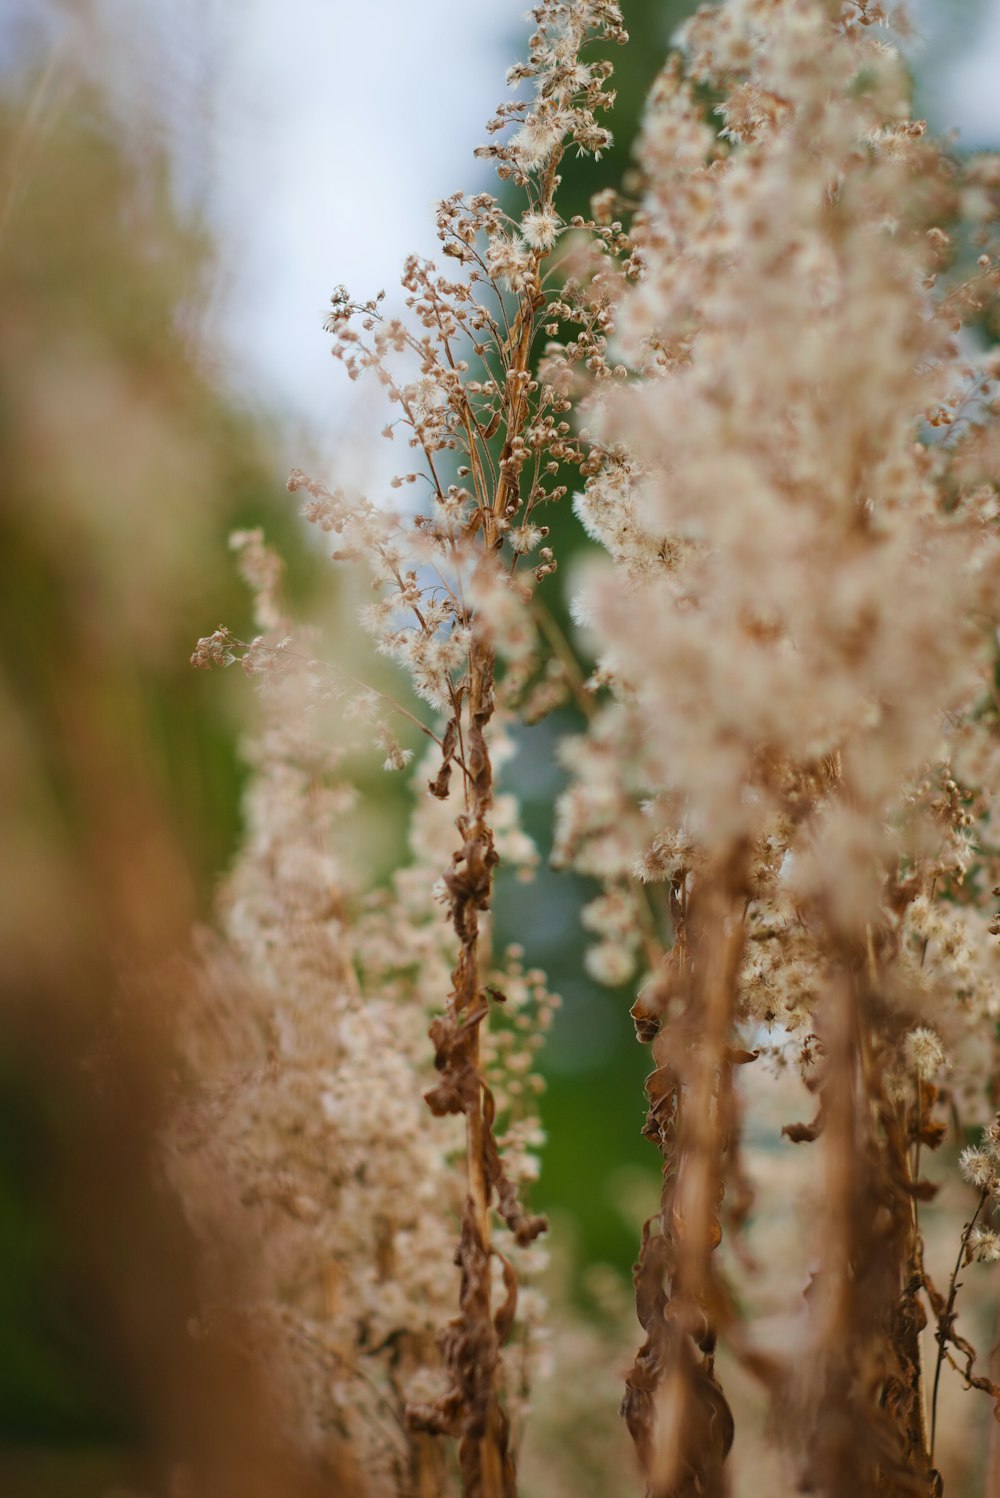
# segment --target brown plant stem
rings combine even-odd
[[[923,1118],[920,1077],[914,1077],[917,1101],[913,1124],[908,1131],[909,1109],[892,1105],[882,1092],[879,1102],[888,1178],[895,1192],[906,1196],[899,1204],[906,1223],[900,1292],[890,1323],[890,1340],[898,1366],[884,1381],[880,1403],[893,1415],[907,1455],[933,1495],[935,1479],[931,1459],[925,1370],[921,1335],[927,1320],[919,1295],[924,1283],[923,1246],[918,1209],[920,1131]],[[911,1149],[908,1132],[916,1132],[916,1142]]]
[[[989,1195],[988,1190],[983,1190],[975,1211],[963,1230],[955,1263],[950,1278],[944,1310],[939,1317],[935,1336],[938,1346],[931,1402],[931,1429],[930,1448],[932,1458],[935,1447],[939,1386],[941,1373],[954,1316],[954,1308],[960,1283],[958,1277],[965,1257],[968,1241]]]
[[[716,1337],[730,1307],[710,1261],[722,1237],[719,1216],[735,1118],[732,1103],[732,1033],[739,962],[743,947],[743,851],[714,873],[706,875],[693,898],[668,960],[658,1019],[646,1003],[632,1009],[640,1038],[652,1038],[656,1068],[646,1083],[650,1105],[644,1132],[657,1144],[664,1159],[660,1212],[646,1225],[635,1275],[637,1313],[647,1335],[627,1376],[622,1411],[639,1454],[652,1498],[677,1498],[724,1492],[723,1466],[734,1436],[732,1416],[714,1371]]]
[[[430,1435],[424,1432],[413,1432],[411,1436],[411,1478],[413,1498],[438,1498],[443,1484],[443,1473],[439,1443]]]
[[[469,1063],[479,1084],[466,1112],[466,1147],[468,1190],[482,1264],[485,1317],[492,1332],[486,1369],[490,1381],[484,1393],[486,1408],[485,1428],[478,1440],[479,1481],[483,1498],[500,1498],[513,1490],[513,1473],[506,1442],[506,1421],[500,1410],[496,1376],[499,1360],[499,1343],[492,1323],[490,1272],[491,1236],[490,1213],[491,1184],[488,1175],[487,1140],[490,1128],[484,1116],[485,1091],[481,1076],[479,1022],[474,1022],[469,1043]],[[486,647],[474,648],[470,660],[469,709],[471,726],[468,747],[470,773],[466,781],[472,829],[483,850],[484,882],[481,908],[488,908],[492,893],[492,870],[496,857],[487,818],[492,800],[492,768],[483,730],[493,713],[493,654]],[[473,910],[465,953],[465,987],[460,1014],[470,1020],[480,1009],[479,921]],[[511,1483],[505,1482],[505,1471],[511,1467]],[[468,1491],[477,1491],[470,1483]]]
[[[482,1074],[479,1028],[489,1011],[481,984],[480,913],[489,910],[497,858],[491,825],[492,765],[485,732],[494,712],[495,653],[473,616],[463,712],[459,691],[453,697],[453,740],[461,745],[465,808],[456,823],[463,842],[445,876],[460,948],[448,1010],[431,1028],[443,1081],[427,1095],[432,1111],[465,1113],[467,1200],[457,1258],[462,1272],[460,1316],[444,1332],[442,1345],[453,1377],[453,1393],[435,1410],[411,1412],[411,1418],[426,1429],[459,1434],[463,1490],[476,1498],[515,1498],[516,1476],[509,1445],[509,1422],[499,1399],[500,1347],[512,1321],[516,1304],[516,1279],[505,1260],[509,1302],[494,1313],[491,1289],[491,1202],[496,1187],[500,1211],[520,1243],[530,1242],[545,1226],[543,1219],[527,1217],[504,1173],[493,1132],[494,1102]],[[491,566],[504,538],[502,522],[517,499],[517,481],[511,470],[512,441],[523,432],[530,410],[522,379],[507,379],[505,442],[499,477],[491,494],[474,424],[467,407],[462,412],[477,500],[468,535],[481,537],[480,567]],[[515,329],[504,349],[509,374],[526,375],[541,295],[538,277],[538,256],[533,283],[521,295]],[[555,176],[554,162],[546,178],[545,195],[550,198]],[[446,774],[431,787],[434,794],[447,794]],[[444,771],[455,751],[446,749]]]
[[[814,1309],[812,1429],[808,1450],[808,1480],[828,1498],[873,1498],[889,1491],[904,1498],[939,1498],[941,1481],[932,1467],[923,1409],[923,1377],[919,1346],[922,1311],[916,1295],[922,1281],[905,1130],[883,1092],[882,1069],[887,1040],[875,934],[870,928],[864,940],[831,930],[840,955],[820,1031],[824,1047],[819,1124],[823,1139],[824,1189],[821,1266],[808,1292]]]
[[[824,1108],[823,1149],[824,1184],[823,1269],[816,1283],[818,1304],[816,1345],[821,1375],[821,1411],[810,1450],[810,1478],[819,1481],[822,1492],[844,1498],[853,1485],[867,1495],[865,1453],[854,1448],[857,1349],[854,1344],[858,1308],[852,1269],[858,1258],[857,1235],[864,1182],[857,1177],[865,1168],[866,1150],[857,1098],[860,1027],[858,984],[846,970],[837,989],[829,995],[822,1034],[827,1060],[822,1096]]]
[[[995,1419],[991,1422],[988,1442],[985,1498],[1000,1498],[1000,1424]],[[989,1374],[994,1383],[1000,1384],[1000,1341],[995,1341],[990,1357]],[[998,1330],[998,1319],[994,1319],[994,1337]]]

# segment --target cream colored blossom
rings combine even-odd
[[[943,1067],[945,1060],[944,1052],[939,1039],[933,1032],[925,1027],[918,1027],[907,1035],[905,1043],[906,1060],[910,1069],[923,1079],[929,1079],[935,1076]]]

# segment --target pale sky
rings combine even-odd
[[[433,204],[452,190],[481,183],[486,174],[471,152],[484,137],[483,124],[505,92],[503,74],[525,32],[519,0],[432,0],[374,0],[366,6],[301,0],[249,0],[237,43],[218,69],[214,196],[209,207],[219,229],[230,290],[227,330],[244,374],[273,388],[319,432],[332,429],[349,387],[344,372],[333,362],[321,323],[333,286],[342,281],[361,299],[396,286],[407,253],[434,254]]]
[[[455,188],[473,186],[490,175],[471,156],[487,117],[505,92],[503,75],[528,38],[524,0],[371,0],[364,8],[339,0],[245,0],[236,41],[216,67],[213,216],[217,220],[231,292],[225,325],[242,375],[250,387],[273,393],[304,420],[323,446],[334,436],[348,393],[342,371],[332,362],[320,323],[332,287],[342,281],[362,296],[395,288],[403,258],[411,251],[434,254],[433,203]],[[1000,0],[925,0],[916,10],[926,43],[914,53],[917,67],[937,80],[925,97],[935,130],[957,126],[966,145],[1000,144]]]
[[[395,286],[406,253],[434,254],[433,204],[451,191],[490,181],[490,173],[471,156],[493,107],[505,94],[504,73],[527,41],[526,0],[298,0],[5,0],[0,20],[0,60],[48,15],[87,12],[96,17],[93,53],[123,91],[139,92],[155,115],[174,122],[169,131],[183,187],[204,209],[219,245],[216,327],[223,347],[219,357],[238,389],[288,414],[291,446],[307,438],[328,454],[344,452],[343,425],[353,391],[332,358],[321,324],[332,288],[341,281],[361,298]],[[928,82],[921,99],[935,131],[954,126],[967,146],[1000,145],[1000,0],[917,0],[912,7],[926,43],[913,54],[918,71]]]

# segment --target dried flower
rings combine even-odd
[[[962,1151],[960,1159],[960,1168],[966,1180],[981,1189],[986,1190],[992,1186],[996,1178],[996,1164],[990,1153],[983,1149],[968,1147]]]
[[[939,1039],[933,1032],[925,1027],[917,1027],[906,1036],[905,1051],[907,1065],[919,1078],[930,1079],[943,1067],[945,1061],[944,1052]]]
[[[972,1230],[968,1240],[968,1247],[971,1258],[979,1262],[997,1262],[1000,1258],[1000,1237],[994,1230],[984,1227],[978,1227]]]

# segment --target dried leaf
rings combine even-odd
[[[921,1178],[915,1181],[909,1181],[905,1183],[907,1192],[916,1199],[925,1202],[933,1200],[937,1195],[940,1189],[940,1184],[932,1182],[926,1178]]]
[[[446,727],[442,741],[442,764],[435,779],[428,784],[432,795],[441,800],[447,799],[449,792],[451,773],[451,765],[457,745],[458,726],[456,718],[452,717]]]
[[[795,1123],[783,1126],[780,1134],[796,1144],[807,1142],[813,1142],[822,1134],[825,1121],[823,1108],[821,1107],[812,1123]]]

